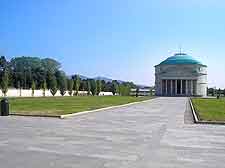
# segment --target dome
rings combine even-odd
[[[202,64],[202,63],[191,56],[184,53],[176,53],[178,54],[173,54],[175,55],[168,58],[159,64],[160,65],[169,65],[184,64],[196,64],[204,66],[206,66]]]

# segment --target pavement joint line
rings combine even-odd
[[[152,98],[150,99],[141,101],[129,103],[120,105],[113,106],[101,108],[93,110],[84,111],[68,114],[64,115],[60,115],[59,118],[62,119],[63,119],[79,115],[81,115],[89,113],[97,112],[101,111],[106,110],[117,108],[124,107],[136,104],[148,102],[153,100],[154,99],[156,98]]]

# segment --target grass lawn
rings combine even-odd
[[[75,96],[71,97],[42,97],[30,98],[32,97],[26,98],[9,98],[10,106],[10,114],[34,115],[43,115],[56,116],[73,113],[89,110],[92,110],[105,107],[125,104],[128,103],[146,100],[152,98],[150,97],[141,97],[121,96]]]
[[[225,98],[215,99],[209,99],[193,98],[192,101],[195,109],[199,116],[200,120],[211,121],[225,121]]]

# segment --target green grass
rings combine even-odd
[[[89,110],[92,110],[111,106],[120,105],[128,103],[150,99],[150,97],[141,97],[119,96],[75,96],[73,97],[50,97],[28,98],[9,98],[10,106],[10,114],[32,115],[44,115],[55,116],[73,113]]]
[[[192,100],[193,104],[196,111],[200,119],[200,120],[207,121],[225,121],[225,98],[215,99],[207,99],[195,98],[193,99]]]

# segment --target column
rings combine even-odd
[[[180,87],[181,91],[180,90],[181,94],[183,94],[182,90],[183,92],[183,88],[182,83],[183,85],[183,80],[181,80],[181,89]]]
[[[177,95],[177,80],[175,80],[175,95]]]
[[[166,82],[166,96],[167,94],[167,80],[165,80]]]
[[[191,95],[193,95],[193,80],[191,80]]]
[[[161,97],[163,93],[163,80],[160,80],[161,84],[160,83],[161,87],[160,90],[161,88]]]
[[[188,80],[184,80],[186,81],[186,95],[188,95]]]
[[[172,83],[173,81],[172,79],[171,82],[171,97],[173,94],[173,88],[172,84],[174,83]]]
[[[196,95],[197,95],[197,81],[195,80],[193,80],[193,94]]]

